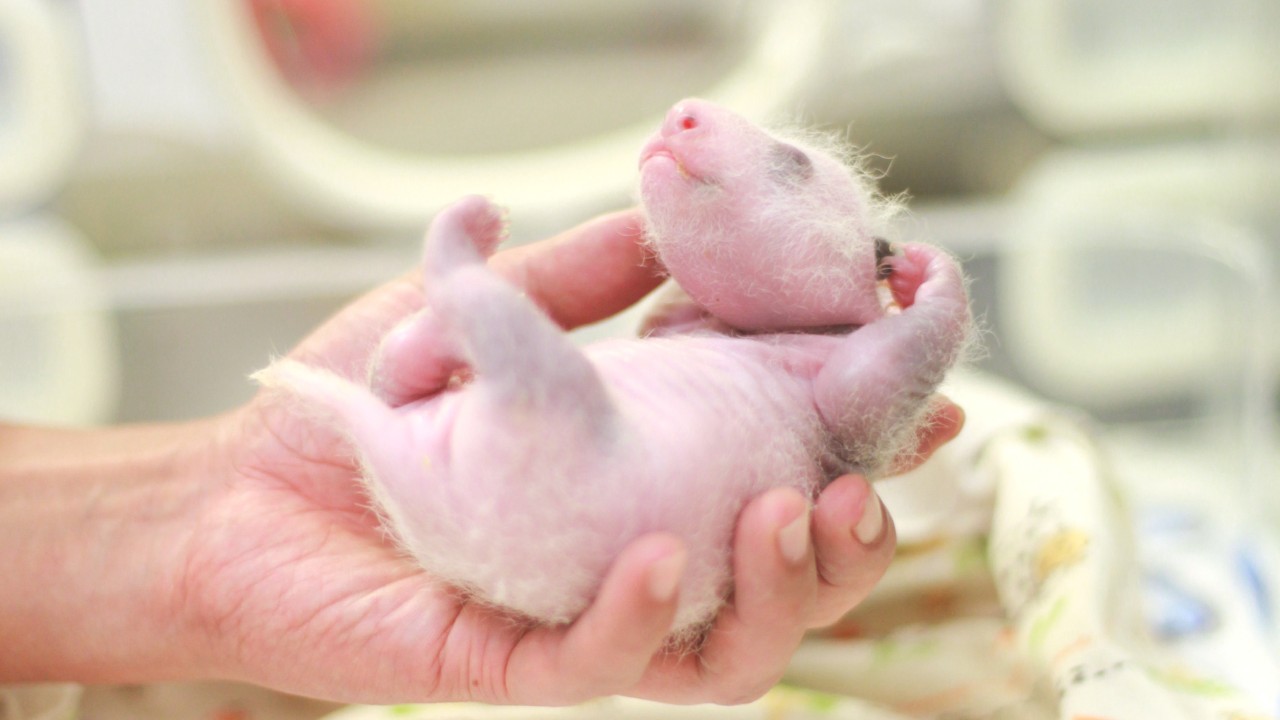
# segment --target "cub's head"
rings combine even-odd
[[[675,280],[700,304],[735,328],[763,331],[866,324],[884,313],[876,290],[879,259],[877,237],[887,211],[863,173],[833,152],[806,141],[777,137],[727,109],[705,101],[690,99],[673,106],[661,127],[643,147],[640,159],[640,196],[648,217],[650,242]]]

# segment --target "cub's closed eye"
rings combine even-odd
[[[780,175],[789,178],[803,180],[812,176],[814,171],[812,160],[804,151],[797,147],[784,143],[778,143],[773,150],[776,160],[775,166]]]

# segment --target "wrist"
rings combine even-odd
[[[0,682],[53,681],[128,682],[189,677],[197,673],[201,634],[183,615],[183,565],[201,509],[210,493],[209,439],[214,436],[214,420],[188,424],[87,430],[0,427],[0,570],[0,638],[5,638],[0,656]]]

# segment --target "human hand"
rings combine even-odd
[[[236,678],[304,694],[351,702],[469,699],[503,703],[568,704],[603,694],[627,694],[674,702],[733,702],[754,699],[777,680],[806,629],[832,622],[866,595],[888,565],[894,543],[893,526],[863,479],[848,476],[829,485],[811,513],[804,498],[792,490],[775,490],[756,499],[742,512],[735,538],[733,595],[698,654],[664,653],[662,647],[677,601],[660,591],[682,567],[683,542],[670,535],[650,535],[634,542],[614,564],[595,603],[570,627],[526,628],[435,583],[390,544],[363,494],[356,466],[339,434],[298,414],[289,397],[265,391],[247,406],[217,421],[216,442],[205,456],[219,482],[203,506],[186,558],[180,614],[208,638],[206,674]],[[497,253],[490,262],[566,329],[600,319],[629,306],[659,283],[641,243],[640,215],[627,211],[586,224],[553,241]],[[381,336],[423,307],[417,273],[396,280],[356,301],[301,344],[290,357],[362,378]],[[942,402],[915,458],[920,460],[958,431],[962,416],[954,405]]]

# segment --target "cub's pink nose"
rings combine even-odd
[[[660,132],[665,137],[670,137],[678,134],[695,130],[704,125],[710,112],[708,104],[703,101],[693,100],[685,100],[675,105],[668,112]]]

